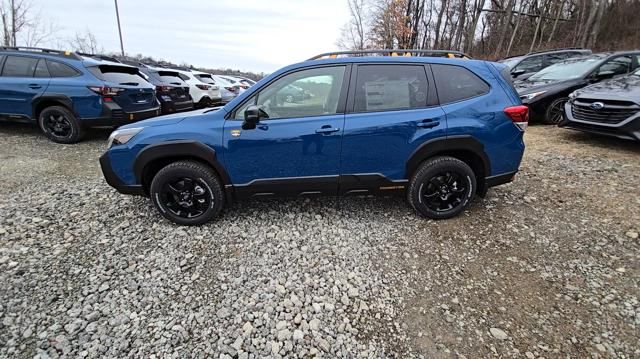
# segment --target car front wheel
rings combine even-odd
[[[565,108],[564,110],[565,105],[568,100],[566,97],[562,97],[551,102],[547,108],[543,122],[547,124],[556,125],[560,123],[563,120]]]
[[[464,162],[453,157],[443,156],[433,158],[424,162],[412,177],[407,194],[408,201],[418,214],[425,217],[435,219],[444,219],[456,216],[466,209],[471,202],[476,191],[476,179],[473,170]]]
[[[219,215],[224,205],[224,200],[222,186],[217,176],[209,166],[193,161],[179,161],[170,164],[163,168],[156,174],[151,183],[150,194],[153,204],[164,217],[177,224],[184,225],[202,225]]]

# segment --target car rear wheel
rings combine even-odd
[[[546,110],[545,115],[543,122],[547,124],[555,125],[559,124],[562,120],[564,116],[564,107],[569,98],[563,97],[557,99],[550,103]]]
[[[75,143],[81,140],[83,136],[83,129],[79,121],[72,111],[62,106],[51,106],[42,110],[38,118],[38,123],[40,128],[47,137],[51,140],[58,143],[68,144]]]
[[[201,225],[219,215],[224,205],[222,186],[217,176],[209,166],[193,161],[179,161],[168,165],[159,171],[152,180],[150,190],[151,199],[154,205],[163,216],[173,222],[182,225]]]
[[[464,162],[452,157],[444,156],[430,159],[424,162],[412,177],[407,195],[408,201],[418,214],[425,217],[435,219],[444,219],[456,216],[468,207],[476,191],[476,179],[473,170]]]

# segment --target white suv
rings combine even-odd
[[[190,71],[180,70],[174,70],[179,73],[181,78],[189,85],[189,92],[193,99],[194,104],[198,107],[205,107],[220,103],[222,100],[219,86],[217,85],[210,74],[204,72],[189,70]]]

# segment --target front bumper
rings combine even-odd
[[[633,140],[640,141],[640,114],[633,115],[627,119],[616,124],[601,123],[595,122],[578,120],[573,116],[571,108],[571,103],[567,102],[565,105],[565,114],[563,120],[557,125],[560,127],[585,132],[614,137],[622,139]]]
[[[107,183],[114,188],[119,192],[123,194],[136,195],[144,196],[146,195],[142,186],[140,185],[127,185],[123,183],[113,170],[111,164],[108,154],[106,151],[99,159],[100,164],[103,175]]]

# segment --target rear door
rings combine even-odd
[[[2,86],[0,86],[0,113],[11,116],[31,118],[33,114],[32,101],[35,97],[43,93],[49,85],[50,78],[40,70],[38,73],[38,77],[34,77],[37,68],[42,69],[45,62],[34,57],[14,55],[7,55],[4,63],[1,75]]]
[[[383,189],[400,189],[406,181],[405,167],[408,159],[418,146],[431,139],[446,136],[447,123],[444,112],[437,103],[437,98],[431,74],[425,64],[359,64],[353,68],[349,95],[348,112],[345,117],[341,162],[340,192],[344,194],[365,192]]]

